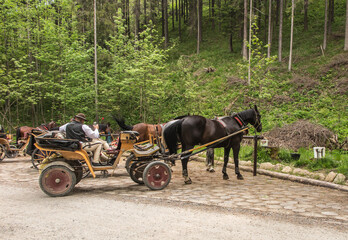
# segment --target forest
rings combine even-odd
[[[13,132],[16,127],[25,125],[34,126],[53,120],[60,124],[66,123],[78,112],[85,113],[90,121],[111,122],[113,129],[117,128],[112,116],[122,116],[130,125],[140,122],[155,123],[166,122],[180,115],[197,114],[210,118],[227,115],[247,109],[256,104],[261,112],[264,132],[300,120],[306,120],[323,126],[337,134],[338,141],[344,142],[348,135],[347,103],[348,73],[348,0],[131,0],[0,0],[0,55],[0,103],[1,123],[7,131]]]

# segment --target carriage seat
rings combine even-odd
[[[45,148],[60,150],[73,151],[81,150],[81,145],[79,141],[80,140],[70,139],[62,139],[54,138],[55,136],[55,132],[51,131],[53,132],[48,132],[39,136],[38,135],[35,139],[37,143],[40,147]]]
[[[138,145],[133,145],[134,148],[140,151],[145,151],[153,147],[154,145],[150,143],[146,143],[148,144]]]
[[[133,151],[136,157],[143,156],[148,156],[152,155],[161,149],[156,145],[157,146],[153,146],[153,147],[146,150],[142,150],[134,149],[134,151]]]

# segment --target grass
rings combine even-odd
[[[258,147],[258,163],[269,162],[273,164],[282,163],[280,164],[296,167],[303,168],[313,172],[318,171],[326,172],[327,173],[331,171],[344,174],[348,179],[348,156],[347,152],[343,151],[335,150],[331,151],[327,151],[325,157],[320,159],[314,159],[314,154],[312,149],[307,149],[303,148],[299,149],[296,153],[300,153],[300,158],[296,161],[290,154],[295,152],[293,151],[286,149],[280,149],[277,156],[279,158],[275,159],[271,158],[270,149],[266,148]],[[245,145],[240,147],[239,160],[249,161],[247,160],[253,161],[253,147],[251,146]],[[215,160],[220,158],[222,162],[223,161],[224,148],[215,149]],[[232,156],[232,153],[229,154]]]

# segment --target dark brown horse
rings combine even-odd
[[[238,131],[249,124],[253,125],[255,129],[259,132],[262,130],[261,117],[256,106],[252,109],[251,109],[237,113],[236,115],[223,117],[217,120],[211,120],[201,116],[189,116],[167,123],[162,133],[166,144],[169,150],[169,154],[176,154],[178,142],[181,142],[182,148],[182,152],[191,149],[196,145],[202,145],[216,140]],[[233,154],[235,166],[235,172],[238,179],[242,180],[243,178],[239,170],[239,162],[238,158],[239,154],[240,146],[243,136],[243,132],[235,135],[230,138],[213,145],[214,148],[224,148],[224,163],[222,171],[224,180],[229,179],[226,168],[228,163],[230,150],[233,149]],[[190,184],[192,182],[188,175],[187,165],[189,158],[189,154],[181,155],[183,174],[186,184]]]
[[[122,118],[118,118],[114,117],[114,118],[122,130],[136,131],[140,134],[139,135],[138,141],[140,142],[144,141],[149,140],[149,136],[150,134],[155,137],[158,135],[161,136],[162,130],[162,126],[163,128],[164,124],[153,124],[139,123],[132,126],[127,125],[125,124],[125,120]]]
[[[56,123],[53,121],[49,122],[51,123],[46,124],[42,124],[38,127],[34,128],[35,127],[24,126],[17,128],[16,133],[16,145],[18,145],[18,140],[20,139],[24,139],[24,140],[28,139],[29,135],[32,131],[34,129],[46,131],[48,131],[52,129],[57,127]]]

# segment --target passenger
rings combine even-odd
[[[94,130],[85,124],[86,118],[83,113],[79,113],[74,117],[73,121],[66,124],[60,127],[59,130],[61,132],[66,133],[66,139],[75,139],[79,140],[82,144],[82,148],[87,151],[93,152],[93,157],[92,164],[100,164],[100,159],[101,151],[103,147],[103,143],[98,140],[99,136],[99,125],[97,124],[93,125]],[[103,160],[106,158],[102,158],[102,162]]]
[[[4,129],[2,125],[0,123],[0,138],[7,138],[7,136]]]

